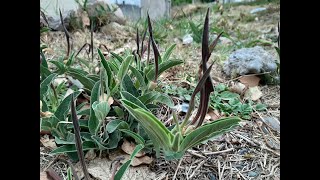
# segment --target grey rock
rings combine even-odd
[[[183,38],[183,43],[184,45],[191,44],[193,41],[193,36],[192,38],[191,34],[186,34]]]
[[[277,68],[276,59],[276,58],[259,46],[255,46],[257,47],[249,48],[243,48],[235,51],[229,56],[228,60],[224,62],[223,68],[224,72],[229,76],[243,75],[251,73],[273,72],[275,72]]]
[[[253,171],[249,171],[248,174],[249,177],[254,177],[258,176],[258,173]]]

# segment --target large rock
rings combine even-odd
[[[266,51],[261,47],[259,46],[255,46],[257,47],[249,48],[245,48],[234,51],[229,57],[229,59],[224,63],[223,68],[224,72],[229,76],[233,76],[242,75],[253,73],[271,72],[275,72],[277,68],[276,59],[275,57]]]

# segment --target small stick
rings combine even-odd
[[[206,155],[213,155],[223,153],[229,152],[234,150],[234,148],[229,148],[231,149],[222,150],[222,151],[208,152],[202,152]]]
[[[179,162],[174,175],[172,179],[173,180],[175,180],[177,173],[183,159],[183,156],[179,161]]]
[[[201,166],[205,163],[205,160],[203,160],[196,168],[193,172],[189,178],[191,179],[195,174],[196,171],[199,170]]]

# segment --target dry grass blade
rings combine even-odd
[[[152,30],[151,19],[150,21],[149,13],[148,16],[148,26],[149,30],[150,40],[151,41],[154,54],[155,62],[154,61],[155,65],[155,77],[154,82],[157,82],[158,74],[158,62],[160,54],[155,42],[153,37]]]
[[[89,174],[85,164],[84,154],[83,152],[82,143],[80,135],[80,128],[76,112],[73,98],[74,98],[72,94],[71,107],[71,115],[74,127],[75,138],[76,142],[76,146],[79,159],[83,169],[84,175],[86,180],[89,180]]]
[[[71,37],[65,26],[63,18],[61,11],[61,9],[59,9],[61,23],[65,34],[66,35],[67,45],[67,57],[65,58],[68,58],[70,54],[71,48],[70,41],[70,37]]]

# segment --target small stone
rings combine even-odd
[[[184,36],[183,39],[183,43],[184,45],[191,44],[193,41],[193,37],[189,34],[188,34]]]
[[[253,171],[249,171],[248,174],[249,177],[254,177],[258,176],[258,173],[257,173]]]

